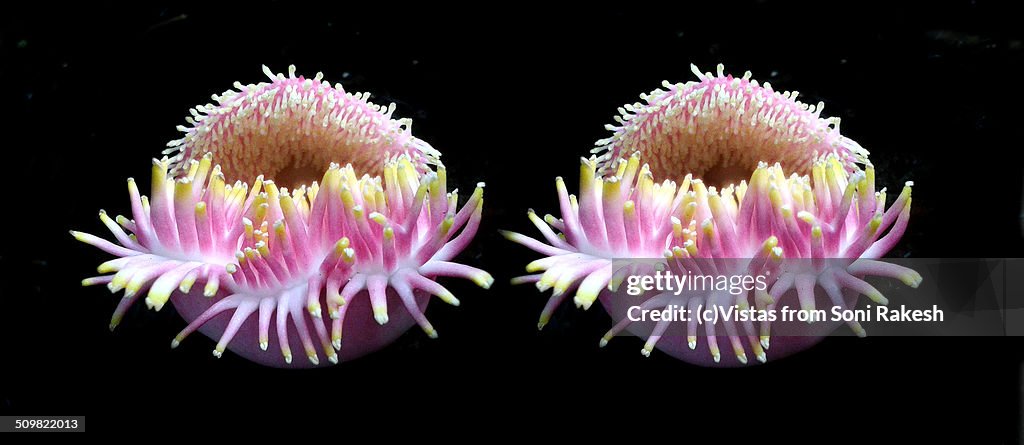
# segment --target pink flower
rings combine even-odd
[[[815,309],[816,289],[821,288],[832,304],[843,308],[856,303],[855,294],[863,294],[879,305],[888,301],[862,278],[866,275],[892,277],[916,288],[922,276],[904,267],[874,260],[886,254],[902,236],[908,224],[912,184],[908,182],[893,204],[886,208],[886,190],[875,191],[875,172],[870,163],[863,171],[854,163],[864,151],[820,122],[807,120],[808,110],[783,93],[781,101],[767,88],[756,87],[756,83],[698,74],[702,82],[647,96],[650,105],[629,107],[637,113],[610,139],[598,143],[609,147],[606,155],[582,160],[579,197],[569,195],[562,178],[555,179],[562,217],[527,215],[543,235],[543,241],[506,231],[506,237],[545,256],[527,265],[528,275],[513,279],[514,283],[534,282],[539,290],[555,289],[537,324],[541,329],[566,296],[575,291],[574,302],[585,310],[599,299],[613,317],[621,319],[601,340],[602,347],[618,332],[634,327],[626,315],[630,301],[612,292],[635,266],[613,265],[613,259],[664,258],[664,264],[677,270],[722,275],[767,275],[771,289],[737,295],[715,292],[645,295],[641,308],[737,306],[773,310],[782,298],[795,298],[802,309]],[[748,364],[747,348],[763,363],[771,343],[771,322],[705,324],[706,343],[698,342],[697,323],[660,321],[650,331],[634,330],[647,339],[642,351],[647,356],[656,347],[684,360],[709,366],[721,363],[719,338],[729,342],[736,358],[725,366]],[[668,179],[658,184],[650,164],[640,165],[640,153],[651,151],[661,169],[672,170],[676,178],[688,165],[682,160],[715,153],[719,163],[750,156],[782,157],[811,175],[787,174],[782,163],[757,162],[749,179],[718,189],[687,173],[678,184]],[[774,354],[780,357],[810,346],[824,333],[814,335],[782,337]],[[791,123],[783,136],[806,142],[818,134],[821,140],[812,146],[780,144],[771,116]],[[767,112],[764,106],[750,106],[768,95],[778,101]],[[707,160],[693,160],[704,173],[719,165]],[[848,325],[860,336],[865,332],[855,320]],[[756,119],[741,112],[759,110]],[[737,153],[740,147],[752,153]]]
[[[98,267],[104,275],[84,280],[83,285],[106,284],[112,292],[126,290],[109,326],[116,327],[126,310],[144,293],[147,306],[159,310],[170,300],[190,324],[171,342],[174,347],[197,328],[218,341],[213,354],[219,358],[227,347],[256,362],[278,366],[292,365],[292,344],[297,339],[311,365],[319,365],[321,351],[332,364],[383,347],[415,323],[433,339],[438,334],[423,314],[429,294],[455,306],[460,302],[434,278],[441,276],[463,277],[487,289],[493,280],[485,271],[450,261],[469,245],[478,228],[484,199],[482,182],[461,209],[457,209],[458,194],[447,190],[446,171],[431,148],[408,134],[408,122],[397,123],[366,100],[364,95],[350,95],[337,88],[295,77],[272,76],[274,84],[240,87],[243,93],[221,95],[222,107],[200,107],[206,114],[189,130],[176,159],[154,160],[151,199],[141,195],[133,179],[128,181],[133,220],[119,215],[114,221],[101,210],[100,217],[118,243],[76,231],[72,235],[117,257]],[[251,184],[240,181],[227,185],[222,167],[212,163],[214,153],[227,159],[237,175],[250,174],[267,161],[270,170],[302,182],[314,164],[330,165],[319,180],[290,190],[258,175]],[[356,154],[361,166],[383,173],[379,176],[361,175],[352,163],[343,167],[326,160]],[[346,349],[341,348],[343,327],[348,332]],[[275,344],[281,355],[264,352]],[[390,156],[383,149],[395,149],[403,154]],[[323,153],[311,153],[314,147],[324,147]],[[198,282],[203,292],[192,291]],[[425,161],[438,165],[435,172]]]

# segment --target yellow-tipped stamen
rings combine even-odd
[[[747,364],[748,362],[747,355],[746,357],[745,351],[742,346],[737,346],[735,347],[734,348],[734,352],[738,360],[741,364]]]
[[[384,325],[388,323],[389,319],[386,307],[373,307],[373,315],[376,322],[380,325]]]
[[[655,345],[649,340],[644,344],[644,345],[642,349],[641,350],[641,354],[646,357],[650,357],[650,356],[653,351]]]
[[[335,350],[340,350],[342,343],[342,336],[340,331],[334,331],[332,334],[332,345]]]
[[[470,278],[475,284],[484,289],[489,289],[493,283],[494,279],[488,272],[481,271],[475,274]]]
[[[198,278],[198,274],[190,272],[183,278],[179,285],[179,291],[186,294],[189,293],[192,287]]]
[[[219,289],[219,279],[217,279],[216,275],[211,275],[211,277],[205,285],[203,295],[206,297],[212,297],[216,294]]]

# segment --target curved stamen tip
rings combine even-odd
[[[546,313],[547,312],[542,312],[541,316],[539,318],[537,325],[538,330],[541,330],[549,323],[550,319],[550,314]]]
[[[168,300],[169,296],[168,294],[166,299],[162,295],[155,298],[152,296],[148,296],[145,298],[145,302],[148,308],[152,309],[158,312],[162,309]],[[126,291],[126,296],[128,293]]]
[[[480,273],[475,275],[471,280],[480,287],[484,289],[488,289],[492,286],[494,282],[494,278],[489,273],[485,272]],[[458,306],[458,302],[451,304]]]
[[[203,296],[208,298],[212,297],[216,294],[218,290],[218,286],[216,282],[211,281],[206,284],[204,288]]]
[[[907,273],[903,274],[900,278],[903,283],[912,288],[917,288],[923,282],[923,277],[917,272],[913,270],[909,270]]]
[[[193,274],[190,274],[183,278],[178,287],[179,291],[187,294],[195,283],[198,276]],[[164,299],[157,308],[158,312],[162,308],[163,304],[167,301]],[[159,298],[163,298],[162,294]]]
[[[578,293],[574,298],[574,302],[576,306],[581,308],[585,310],[588,310],[596,299],[597,295],[585,294],[587,295],[582,295]]]
[[[855,334],[856,335],[861,338],[865,338],[867,335],[866,331],[858,324],[856,325],[852,325],[851,328]]]
[[[386,309],[374,309],[374,318],[376,322],[380,325],[384,325],[388,323],[389,319]]]

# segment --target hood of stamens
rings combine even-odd
[[[694,65],[690,67],[699,80],[683,83],[663,82],[663,87],[641,96],[642,101],[620,107],[614,123],[605,126],[614,134],[596,142],[594,153],[599,155],[599,171],[606,172],[615,168],[619,160],[626,160],[633,153],[642,152],[654,177],[681,181],[687,173],[712,185],[724,186],[745,179],[760,161],[781,162],[789,170],[802,175],[810,173],[814,160],[829,154],[835,155],[848,171],[853,171],[858,163],[866,162],[868,152],[854,141],[839,134],[839,117],[822,117],[824,103],[809,105],[797,100],[798,92],[778,92],[767,82],[760,84],[747,71],[741,79],[725,74],[723,65],[718,64],[717,74],[700,72]]]
[[[289,66],[288,75],[276,74],[264,66],[264,72],[271,81],[246,85],[236,82],[233,89],[212,97],[214,103],[194,107],[186,124],[177,128],[185,134],[182,138],[169,142],[166,152],[172,159],[171,174],[184,175],[191,161],[199,159],[206,153],[215,153],[227,181],[249,181],[261,174],[283,186],[295,188],[319,179],[324,166],[333,162],[352,165],[356,171],[374,176],[381,175],[385,160],[404,154],[408,156],[418,172],[425,174],[441,155],[427,143],[411,135],[411,119],[394,119],[395,104],[377,105],[369,101],[370,93],[347,93],[340,84],[330,85],[319,72],[312,80],[296,75],[294,66]]]

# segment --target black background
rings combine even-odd
[[[700,10],[681,3],[638,11],[552,11],[539,6],[484,7],[358,10],[347,4],[291,7],[278,3],[225,7],[43,6],[4,13],[0,20],[0,92],[4,238],[0,243],[0,414],[87,414],[92,432],[133,424],[134,415],[176,420],[175,427],[227,425],[238,415],[252,424],[284,414],[323,415],[347,425],[365,416],[388,422],[427,417],[444,424],[480,417],[528,434],[531,424],[602,431],[619,422],[639,433],[651,427],[681,436],[697,422],[725,438],[759,437],[764,433],[806,434],[812,424],[828,430],[871,432],[875,426],[912,433],[970,434],[974,443],[1013,442],[1018,433],[1021,361],[1024,344],[1019,338],[832,338],[796,356],[745,369],[703,369],[657,354],[644,359],[639,339],[618,339],[600,351],[596,342],[611,322],[602,312],[563,308],[540,334],[534,324],[547,296],[506,284],[534,255],[500,238],[497,228],[533,233],[525,210],[556,211],[554,176],[576,177],[578,158],[603,136],[615,109],[662,82],[691,80],[690,62],[710,72],[719,61],[737,76],[747,69],[780,89],[801,91],[804,102],[826,101],[825,115],[842,116],[844,133],[871,150],[881,185],[897,191],[908,178],[916,182],[911,228],[896,253],[921,257],[1021,257],[1020,77],[1024,44],[1011,12],[992,3],[963,2],[905,10],[859,3],[826,11],[819,6],[754,2]],[[233,84],[263,81],[262,63],[281,73],[292,63],[307,77],[319,71],[351,91],[372,91],[374,103],[397,102],[397,116],[414,118],[414,133],[442,151],[451,181],[463,189],[487,181],[484,225],[464,261],[487,268],[498,280],[489,292],[454,279],[445,283],[464,303],[458,309],[435,303],[428,312],[441,337],[434,342],[415,329],[381,352],[338,367],[308,371],[261,368],[229,354],[217,361],[210,340],[197,335],[172,352],[168,340],[184,325],[172,310],[155,313],[136,306],[114,334],[106,326],[117,299],[101,288],[78,287],[105,255],[70,238],[68,228],[102,233],[96,210],[126,213],[125,177],[148,178],[149,165],[192,107]],[[282,430],[330,432],[328,419],[306,418],[307,423],[280,425]],[[726,420],[733,429],[704,425],[707,418]]]

